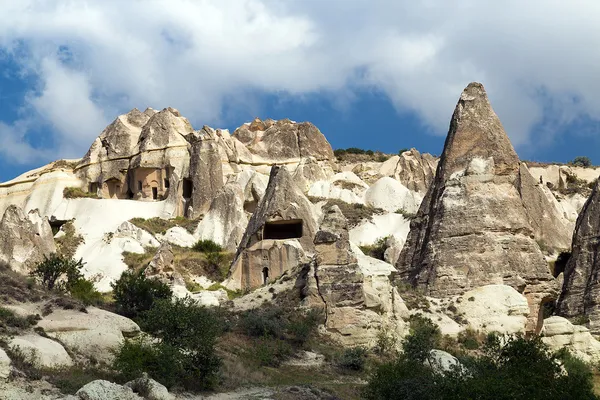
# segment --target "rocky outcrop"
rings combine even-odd
[[[209,210],[196,228],[194,235],[197,239],[204,240],[211,240],[222,246],[229,251],[236,251],[240,243],[248,220],[244,211],[244,194],[240,186],[234,183],[228,183],[220,190],[212,201]]]
[[[391,212],[401,211],[408,215],[417,213],[422,197],[418,194],[408,189],[400,182],[390,177],[383,177],[373,184],[365,193],[365,205],[381,209]]]
[[[89,382],[76,392],[76,396],[81,400],[105,400],[109,399],[130,400],[143,400],[143,398],[134,393],[132,389],[128,387],[119,385],[105,380],[94,380],[96,381]]]
[[[194,219],[207,212],[212,201],[215,197],[217,193],[224,185],[224,179],[221,159],[218,147],[216,132],[212,129],[206,126],[199,132],[195,132],[187,137],[191,144],[190,167],[190,176],[192,183],[193,190],[187,214],[188,217]]]
[[[312,205],[302,192],[295,184],[290,174],[285,167],[273,166],[271,172],[268,185],[265,194],[259,203],[249,222],[236,253],[236,259],[247,248],[264,239],[283,239],[296,237],[306,252],[314,249],[313,240],[316,230],[316,223]],[[298,232],[280,232],[278,225],[282,227],[288,223],[300,224]],[[269,223],[274,229],[274,237],[269,237],[269,233],[265,235],[265,228]]]
[[[0,222],[0,261],[5,262],[15,271],[27,274],[31,268],[38,263],[43,261],[44,257],[56,252],[56,248],[53,237],[52,231],[47,218],[40,218],[38,211],[32,211],[26,216],[22,210],[16,206],[9,206],[5,212]]]
[[[381,165],[379,172],[380,176],[389,176],[399,181],[411,191],[422,193],[426,193],[435,175],[438,159],[430,154],[426,153],[422,154],[414,148],[397,156],[393,156]]]
[[[600,333],[600,283],[597,277],[600,270],[600,261],[598,257],[600,253],[598,247],[600,234],[600,187],[597,183],[578,217],[572,243],[572,252],[564,271],[564,281],[561,295],[557,304],[557,314],[569,318],[584,316],[589,318],[589,327],[593,333]]]
[[[303,157],[292,175],[298,187],[299,187],[306,193],[308,192],[312,184],[318,181],[325,181],[334,174],[331,166],[324,166],[319,163],[315,157]]]
[[[521,162],[519,172],[518,187],[520,196],[531,226],[532,226],[535,238],[541,246],[550,251],[564,251],[569,249],[571,242],[572,227],[566,218],[549,199],[544,192],[545,188],[537,181],[533,178],[525,164]]]
[[[327,180],[314,182],[309,188],[308,195],[313,197],[329,199],[337,199],[349,203],[354,203],[363,204],[366,191],[369,189],[369,186],[356,175],[353,172],[346,171],[336,174]]]
[[[263,121],[257,118],[252,123],[243,125],[234,131],[233,137],[244,144],[253,157],[252,160],[241,160],[249,163],[269,160],[274,163],[281,162],[299,161],[304,157],[313,157],[318,160],[334,160],[334,155],[330,145],[319,129],[309,122],[296,123],[286,119],[276,121],[269,119]]]
[[[44,317],[37,325],[44,330],[45,334],[52,338],[60,341],[66,349],[87,359],[92,359],[104,364],[109,364],[113,361],[115,352],[121,345],[125,338],[130,338],[138,335],[140,330],[137,324],[129,319],[113,313],[93,307],[88,307],[85,313],[75,310],[67,310],[59,309]]]
[[[544,326],[541,332],[542,341],[549,346],[550,350],[557,351],[564,349],[568,349],[572,354],[584,361],[590,363],[595,364],[600,361],[600,342],[594,338],[594,337],[586,327],[578,325],[574,325],[565,318],[557,316],[553,316],[544,320]]]
[[[1,382],[5,380],[10,376],[12,369],[11,365],[11,361],[10,359],[4,350],[4,349],[0,348],[0,382]]]
[[[342,344],[355,346],[360,345],[370,347],[374,345],[379,335],[383,334],[398,339],[404,335],[406,326],[402,318],[408,316],[408,311],[395,288],[391,286],[388,276],[393,269],[390,265],[355,252],[350,245],[347,221],[337,206],[331,206],[325,213],[323,221],[314,239],[316,254],[315,260],[309,270],[304,289],[305,303],[311,307],[324,308],[326,316],[325,327],[329,335]]]
[[[414,220],[404,248],[396,264],[402,280],[423,288],[434,297],[445,297],[463,293],[473,288],[489,284],[507,284],[527,297],[531,310],[528,330],[540,329],[538,314],[541,304],[557,297],[556,285],[538,245],[519,191],[520,162],[498,118],[492,109],[482,84],[470,83],[462,93],[451,120],[449,132],[434,180],[427,193]]]
[[[31,363],[37,368],[44,369],[48,369],[65,367],[69,367],[73,365],[73,361],[62,345],[56,341],[34,334],[25,334],[11,339],[8,344],[9,348],[13,351],[20,352],[27,362]]]

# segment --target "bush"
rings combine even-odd
[[[166,284],[155,279],[150,279],[146,277],[143,270],[137,272],[129,270],[124,272],[118,280],[112,284],[113,295],[117,312],[127,317],[132,318],[139,317],[141,313],[150,310],[157,300],[166,299],[171,299],[172,295],[172,291]]]
[[[337,364],[340,368],[348,370],[358,371],[362,371],[364,368],[365,361],[367,354],[367,350],[362,347],[356,347],[352,348],[349,348],[344,351],[339,358]]]
[[[389,236],[385,236],[387,237],[382,237],[376,240],[374,244],[372,245],[358,246],[364,254],[369,256],[380,260],[384,260],[385,251],[388,249],[387,242]]]
[[[398,152],[398,156],[400,156],[405,152],[411,150],[407,148],[402,148],[404,149],[400,149]]]
[[[172,300],[157,300],[150,309],[143,313],[140,324],[143,329],[157,339],[155,342],[129,341],[123,344],[118,353],[113,367],[127,379],[139,377],[143,371],[168,387],[179,385],[187,389],[198,390],[214,387],[221,362],[215,353],[214,347],[217,339],[222,331],[222,325],[214,311],[198,306],[191,298]]]
[[[404,356],[417,362],[423,362],[428,359],[431,350],[439,346],[441,339],[441,330],[429,319],[418,315],[410,316],[410,331],[403,344]]]
[[[593,166],[592,165],[592,163],[588,156],[576,156],[571,162],[574,166],[587,167]]]
[[[101,305],[104,301],[102,294],[95,289],[93,282],[83,278],[81,278],[74,283],[70,285],[69,289],[69,293],[76,299],[81,301],[85,306],[94,305]]]
[[[21,317],[15,314],[12,310],[2,307],[0,307],[0,332],[7,332],[9,328],[16,328],[21,330],[30,328],[31,326],[35,325],[40,318],[38,315],[30,315],[26,317]]]
[[[36,266],[30,274],[31,275],[41,280],[42,285],[49,290],[53,290],[56,286],[57,282],[60,278],[66,278],[60,288],[63,289],[68,289],[68,286],[75,283],[84,277],[83,276],[80,271],[83,266],[82,260],[76,261],[56,254],[52,254]]]
[[[211,240],[200,240],[194,244],[192,248],[196,251],[206,253],[218,253],[223,251],[223,247]]]
[[[523,399],[598,399],[593,393],[592,377],[590,369],[583,363],[564,351],[552,355],[538,336],[528,339],[521,336],[509,336],[501,339],[491,334],[487,339],[479,356],[462,358],[463,366],[444,371],[429,367],[421,361],[421,352],[414,354],[406,349],[403,355],[393,362],[380,365],[371,377],[364,393],[365,399],[404,399],[408,398],[417,400],[492,399],[504,400]],[[561,362],[568,374],[561,373]],[[407,339],[415,335],[416,330],[410,334]]]

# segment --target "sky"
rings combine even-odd
[[[452,112],[463,88],[471,81],[483,82],[490,99],[521,159],[566,162],[581,154],[600,164],[600,3],[596,0],[453,0],[143,0],[0,0],[0,182],[56,159],[82,157],[96,137],[115,117],[132,109],[176,107],[198,130],[204,125],[232,130],[255,117],[314,122],[335,148],[357,147],[395,153],[400,149],[414,147],[421,151],[440,155]]]

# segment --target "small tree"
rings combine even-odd
[[[45,256],[45,260],[40,263],[31,271],[30,275],[37,277],[48,290],[53,290],[56,286],[60,278],[65,278],[61,288],[68,290],[70,285],[74,284],[78,281],[83,278],[81,271],[83,264],[82,258],[78,261],[60,256],[56,254],[52,254],[48,257]]]
[[[575,157],[571,163],[575,166],[585,167],[589,167],[592,166],[592,163],[588,156],[578,156],[576,157]]]
[[[172,296],[172,291],[166,284],[156,279],[151,279],[147,278],[142,270],[138,272],[132,271],[125,271],[117,281],[112,284],[113,291],[113,295],[118,312],[130,318],[136,318],[143,312],[151,309],[155,301],[163,299],[170,299]]]

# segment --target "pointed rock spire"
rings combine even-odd
[[[556,296],[556,288],[546,262],[534,238],[534,233],[518,189],[520,162],[498,118],[492,109],[483,86],[478,83],[470,83],[462,93],[451,120],[449,132],[434,180],[421,205],[416,218],[412,221],[409,235],[396,265],[400,273],[400,279],[425,289],[430,295],[442,297],[461,294],[472,288],[489,284],[507,284],[529,297],[531,311],[529,328],[534,329],[541,303]]]

